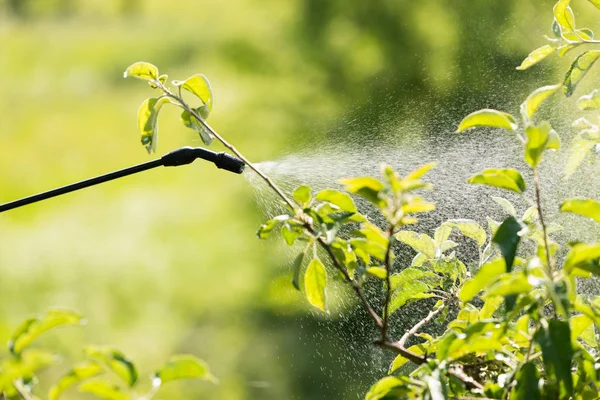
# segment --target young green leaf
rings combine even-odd
[[[519,70],[525,70],[536,64],[551,54],[555,51],[555,47],[549,45],[545,45],[539,48],[538,48],[530,53],[524,60],[516,69]]]
[[[100,374],[104,371],[104,368],[95,362],[91,361],[86,361],[76,365],[54,385],[49,389],[49,400],[55,400],[66,390],[78,383]]]
[[[99,380],[95,380],[82,383],[78,388],[79,391],[92,394],[103,399],[108,400],[131,400],[131,397],[123,392],[119,387],[107,381]]]
[[[203,142],[207,146],[211,144],[214,138],[211,132],[206,129],[195,117],[186,110],[184,110],[181,115],[181,120],[184,125],[185,126],[198,132]],[[201,108],[195,109],[195,111],[201,113]]]
[[[157,98],[148,98],[143,102],[138,111],[138,127],[141,134],[141,143],[146,146],[148,153],[154,152],[156,151],[158,132],[158,118],[159,112],[163,104],[168,103],[169,99],[166,97],[161,97]]]
[[[369,275],[382,279],[386,279],[387,275],[387,271],[385,268],[381,267],[367,267],[366,271]]]
[[[589,139],[584,136],[580,134],[574,137],[569,148],[569,153],[567,157],[567,161],[565,167],[565,174],[567,178],[573,175],[582,163],[586,156],[589,155],[592,150],[596,145],[598,141]]]
[[[311,191],[310,187],[306,186],[300,186],[294,190],[292,194],[294,198],[298,203],[304,207],[306,207],[310,201],[311,197]]]
[[[466,116],[461,122],[457,130],[457,134],[471,128],[478,127],[490,127],[503,128],[514,131],[518,126],[513,116],[507,113],[491,109],[482,109]]]
[[[533,116],[538,108],[544,101],[558,90],[563,85],[558,83],[557,85],[551,85],[542,87],[537,89],[528,96],[525,101],[521,104],[520,108],[523,119],[527,121],[531,120]]]
[[[578,243],[571,248],[565,259],[564,266],[565,271],[570,272],[575,268],[579,268],[593,273],[600,276],[600,266],[599,262],[600,256],[600,243],[586,244],[588,243]]]
[[[360,250],[380,260],[384,260],[386,256],[387,252],[387,248],[383,246],[378,242],[365,239],[361,238],[355,238],[348,241],[355,250]]]
[[[273,218],[262,225],[259,228],[257,235],[259,239],[265,239],[269,238],[273,230],[282,223],[289,219],[288,215],[283,214]]]
[[[300,276],[304,259],[306,255],[306,251],[304,251],[296,256],[293,263],[293,276],[292,283],[295,288],[299,291],[301,290],[300,285]],[[305,249],[308,250],[308,247]]]
[[[569,70],[565,76],[564,84],[564,92],[567,97],[571,96],[575,91],[577,86],[600,56],[600,50],[591,50],[583,53],[574,60]]]
[[[91,358],[102,362],[131,387],[137,382],[138,374],[135,365],[121,352],[113,348],[105,346],[88,346],[85,351],[87,356]]]
[[[187,379],[192,378],[206,380],[214,383],[218,383],[217,378],[212,375],[206,362],[192,355],[176,355],[171,357],[163,367],[154,373],[152,382],[154,387],[158,387],[165,383],[176,380]]]
[[[587,0],[592,4],[597,8],[600,9],[600,0]]]
[[[559,0],[555,5],[553,9],[555,19],[562,29],[568,32],[575,30],[576,25],[575,24],[574,14],[569,5],[571,0]]]
[[[478,293],[489,285],[493,281],[501,275],[506,272],[506,265],[504,259],[497,259],[483,265],[476,274],[473,279],[466,281],[459,293],[458,298],[463,302],[467,302],[474,298]]]
[[[181,87],[186,90],[197,96],[203,103],[207,108],[207,113],[205,119],[208,115],[212,110],[214,101],[213,96],[212,89],[209,81],[204,75],[200,74],[196,74],[188,79],[181,83]]]
[[[556,133],[546,121],[539,126],[528,125],[525,130],[527,139],[525,146],[524,158],[529,165],[535,168],[540,163],[544,151],[550,149],[556,150],[560,148],[560,139]]]
[[[409,174],[403,179],[407,181],[420,179],[423,176],[438,164],[437,162],[433,162],[424,165],[409,173]]]
[[[595,220],[596,222],[600,222],[600,202],[592,199],[575,198],[564,201],[561,205],[559,209],[563,212],[569,212],[577,214]]]
[[[357,177],[355,178],[347,178],[340,181],[341,184],[345,185],[346,191],[358,194],[379,207],[383,207],[386,203],[379,196],[380,193],[385,187],[382,182],[372,177]]]
[[[305,294],[310,304],[319,309],[325,312],[326,294],[326,283],[327,279],[325,267],[320,260],[315,258],[311,261],[306,270],[304,277]]]
[[[381,379],[372,386],[371,387],[366,395],[365,400],[379,400],[397,398],[403,398],[409,391],[408,385],[402,380],[396,377],[388,376]]]
[[[510,272],[512,270],[517,248],[521,238],[521,231],[525,228],[522,224],[512,216],[510,216],[504,220],[492,238],[492,242],[493,242],[499,245],[501,253],[505,261],[506,268],[506,272]]]
[[[584,111],[589,110],[596,110],[600,109],[600,92],[597,88],[589,94],[581,96],[577,101],[577,105],[580,109]]]
[[[8,344],[9,349],[14,355],[18,355],[38,337],[45,332],[57,327],[68,325],[76,325],[83,324],[85,321],[81,315],[73,311],[67,310],[54,309],[49,311],[42,318],[29,318],[20,325],[12,336]]]
[[[425,233],[421,234],[411,231],[401,231],[393,235],[397,240],[408,245],[418,252],[426,255],[430,258],[436,258],[435,243],[432,238]]]
[[[530,362],[525,362],[521,367],[516,375],[516,385],[513,387],[510,398],[514,400],[541,400],[541,395],[539,385],[540,376],[534,363]]]
[[[466,181],[469,183],[487,185],[513,191],[517,193],[522,193],[526,188],[525,182],[521,175],[517,170],[511,169],[487,169],[471,177]]]
[[[158,79],[159,75],[158,68],[152,64],[145,62],[138,62],[129,66],[124,73],[124,77],[134,77],[139,79],[148,80],[154,80]]]
[[[492,200],[493,200],[499,205],[510,215],[516,218],[516,211],[512,203],[506,199],[501,197],[493,196],[491,196]]]
[[[483,246],[486,243],[487,235],[485,231],[476,221],[467,219],[454,219],[446,221],[443,225],[453,228],[458,229],[462,234],[476,241],[479,247]]]
[[[325,201],[338,206],[341,210],[353,213],[357,212],[357,209],[352,198],[348,194],[344,193],[334,190],[326,189],[319,192],[315,197],[316,200]]]
[[[406,358],[401,355],[398,355],[393,361],[390,366],[388,373],[390,374],[392,373],[410,361]],[[408,350],[415,354],[419,355],[423,355],[424,353],[423,346],[419,344],[418,345],[414,345],[408,348],[407,350]]]
[[[573,349],[571,343],[571,338],[569,325],[567,321],[553,319],[546,324],[542,324],[534,336],[534,339],[541,348],[543,361],[547,375],[554,377],[561,385],[561,398],[569,398],[573,391],[573,384],[571,372],[571,367],[573,355]]]

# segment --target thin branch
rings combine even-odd
[[[443,303],[440,307],[429,312],[429,314],[415,325],[402,336],[398,343],[399,347],[405,348],[405,344],[408,339],[415,334],[416,334],[419,329],[428,323],[436,316],[446,307],[446,303]]]
[[[23,398],[25,400],[35,400],[35,398],[31,392],[26,388],[22,380],[22,379],[19,378],[12,383],[15,388]]]
[[[547,271],[550,279],[553,279],[553,271],[551,263],[550,251],[549,247],[548,240],[547,228],[544,220],[541,201],[541,193],[539,176],[538,169],[534,167],[534,174],[535,190],[538,213],[543,232],[544,245],[545,249],[547,266]]]
[[[391,223],[387,232],[388,240],[388,244],[384,264],[386,271],[386,294],[383,313],[383,324],[381,328],[381,338],[382,342],[388,341],[389,317],[389,311],[391,299],[391,275],[390,277],[392,266],[392,243],[394,227]]]

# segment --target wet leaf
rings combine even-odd
[[[555,19],[562,29],[566,31],[571,31],[575,30],[576,25],[575,24],[574,14],[569,5],[571,0],[559,0],[555,5],[553,9]]]
[[[527,139],[525,146],[524,159],[531,167],[536,167],[540,162],[544,151],[549,149],[556,150],[560,148],[560,140],[555,132],[546,121],[539,126],[535,126],[531,125],[526,127],[525,131]]]
[[[550,376],[554,376],[561,385],[561,398],[567,398],[573,393],[573,384],[571,370],[573,351],[571,343],[570,330],[568,322],[554,319],[541,326],[535,334],[534,339],[538,344],[542,351],[542,357],[546,372]]]
[[[49,400],[56,400],[65,391],[76,384],[100,374],[104,371],[104,368],[95,362],[86,361],[76,365],[54,385],[51,388],[49,392]]]
[[[559,89],[563,84],[558,84],[556,85],[551,85],[542,87],[537,89],[528,96],[525,101],[521,104],[520,109],[524,120],[531,120],[536,111],[542,103]]]
[[[517,170],[511,169],[487,169],[471,177],[466,181],[469,183],[487,185],[513,191],[517,193],[522,193],[526,188],[525,182],[521,175]]]
[[[457,134],[468,129],[476,127],[492,127],[503,128],[514,131],[518,126],[513,116],[507,113],[491,109],[482,109],[466,116],[461,122],[457,130]]]
[[[325,267],[324,266],[319,259],[313,259],[307,267],[304,277],[305,294],[310,304],[319,309],[325,312],[326,294],[326,283],[327,279]]]
[[[600,109],[600,90],[596,89],[589,94],[581,96],[577,101],[577,105],[580,109],[585,111],[588,110],[595,110]]]
[[[88,346],[85,351],[87,356],[91,358],[102,362],[111,370],[131,387],[137,382],[138,374],[134,364],[120,351],[108,346]]]
[[[466,281],[459,293],[458,298],[463,302],[468,302],[497,278],[506,272],[506,265],[504,259],[497,259],[483,265],[472,279]]]
[[[349,242],[354,249],[361,250],[374,257],[379,259],[383,261],[385,259],[387,252],[387,248],[383,246],[377,242],[364,239],[360,238],[352,239]]]
[[[366,270],[368,274],[369,274],[377,278],[384,279],[386,279],[387,275],[387,271],[385,268],[381,267],[368,267]]]
[[[565,271],[570,272],[577,268],[590,272],[600,277],[600,266],[599,262],[600,256],[600,243],[586,244],[588,243],[580,243],[574,245],[570,250],[565,259],[564,266]]]
[[[571,96],[577,88],[577,86],[600,56],[600,50],[591,50],[583,53],[575,59],[565,77],[564,84],[564,92],[567,97]]]
[[[392,373],[410,361],[410,360],[406,358],[401,355],[398,355],[393,361],[390,366],[388,373],[390,374]],[[408,348],[407,350],[411,351],[413,353],[418,355],[422,355],[425,353],[422,345],[418,344],[419,345],[414,345]]]
[[[206,380],[215,383],[219,381],[212,375],[206,362],[192,355],[175,355],[170,358],[166,364],[153,375],[153,386],[157,387],[163,384],[171,381],[192,378]]]
[[[67,325],[79,325],[85,322],[83,317],[79,314],[73,311],[67,310],[54,309],[47,312],[43,317],[37,318],[32,318],[28,319],[21,324],[13,334],[8,344],[9,349],[13,354],[18,355],[38,337],[42,334],[54,328]]]
[[[294,198],[298,203],[304,207],[310,202],[311,196],[311,191],[310,187],[306,186],[301,186],[297,188],[296,188],[292,194]]]
[[[385,187],[381,181],[371,177],[358,177],[356,178],[352,178],[342,179],[339,183],[344,184],[347,192],[358,194],[379,207],[383,207],[386,203],[379,196],[380,193]]]
[[[445,225],[459,230],[463,235],[468,237],[476,241],[479,247],[483,246],[486,243],[487,235],[485,231],[476,221],[467,219],[454,219],[446,221],[443,225]]]
[[[592,199],[579,198],[575,198],[564,201],[561,205],[559,209],[563,212],[569,212],[583,216],[595,220],[596,222],[600,222],[600,202]]]
[[[512,269],[518,245],[521,239],[521,232],[525,227],[517,220],[511,216],[504,220],[494,235],[491,241],[499,245],[501,253],[505,261],[506,267],[506,272],[510,272]]]
[[[437,162],[433,162],[424,165],[409,173],[404,179],[404,180],[408,181],[420,179],[423,176],[438,164]]]
[[[341,210],[353,213],[357,213],[357,210],[353,200],[348,194],[344,193],[334,190],[327,189],[321,191],[317,194],[315,198],[321,201],[325,201],[338,206]]]
[[[148,80],[153,80],[158,79],[159,75],[158,68],[152,64],[145,62],[138,62],[129,66],[124,73],[124,77],[134,77],[139,79]]]
[[[549,45],[545,45],[541,47],[536,49],[530,53],[527,57],[516,69],[519,70],[525,70],[536,64],[554,52],[555,48]]]
[[[436,256],[435,244],[432,238],[425,234],[419,234],[415,232],[411,231],[401,231],[393,235],[397,240],[408,245],[418,252],[426,255],[430,258],[435,258]]]
[[[370,241],[375,242],[382,246],[382,247],[387,248],[389,242],[386,234],[378,227],[370,222],[367,222],[362,225],[360,230],[353,232],[357,236],[362,237]]]
[[[78,388],[79,391],[92,394],[103,399],[110,400],[131,400],[131,397],[123,392],[119,387],[107,381],[97,380],[82,383]]]

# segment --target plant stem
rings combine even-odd
[[[15,387],[24,400],[35,400],[35,398],[31,392],[25,387],[21,378],[19,378],[13,382],[14,387]]]
[[[536,203],[541,226],[542,226],[544,243],[545,251],[546,254],[547,272],[552,281],[554,273],[551,263],[550,250],[548,240],[547,228],[545,223],[542,209],[541,196],[540,182],[538,169],[534,168],[533,172],[534,172],[535,191],[536,197]]]
[[[384,263],[386,271],[386,294],[383,313],[383,324],[381,328],[381,333],[382,335],[381,340],[384,342],[388,340],[389,318],[389,309],[391,298],[391,277],[390,277],[392,266],[392,242],[394,230],[394,225],[390,224],[387,232],[388,240],[388,244]]]
[[[398,343],[400,347],[404,348],[405,344],[409,337],[417,333],[418,330],[426,324],[428,323],[436,316],[446,307],[446,303],[442,303],[442,305],[437,309],[430,311],[428,315],[416,324],[402,336]]]

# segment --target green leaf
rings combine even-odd
[[[433,162],[426,164],[409,173],[404,179],[406,181],[416,180],[421,178],[423,176],[438,164],[437,162]]]
[[[304,275],[304,280],[305,294],[310,304],[319,309],[325,312],[326,294],[326,285],[327,277],[325,268],[319,259],[314,258],[309,264]]]
[[[306,255],[306,250],[305,252],[298,254],[295,259],[293,263],[293,276],[292,283],[295,288],[300,291],[301,290],[300,285],[300,276],[304,259]],[[308,246],[307,249],[308,251]]]
[[[185,126],[198,132],[203,142],[207,146],[211,144],[214,138],[213,134],[208,130],[204,126],[201,122],[198,121],[196,117],[195,117],[186,110],[184,110],[181,115],[181,120],[184,125]],[[197,112],[201,112],[200,108],[196,108],[198,109],[193,109]]]
[[[519,370],[516,375],[516,385],[512,390],[510,398],[513,400],[541,400],[541,395],[539,385],[540,376],[536,366],[531,362],[526,362]]]
[[[565,77],[564,84],[564,92],[567,97],[571,96],[575,91],[577,86],[600,56],[600,50],[591,50],[583,53],[575,59]]]
[[[295,200],[304,207],[310,202],[311,196],[311,191],[310,187],[306,186],[301,186],[297,188],[296,188],[292,194]]]
[[[571,331],[571,339],[573,343],[577,343],[577,339],[581,339],[590,346],[595,347],[597,346],[597,342],[595,336],[595,332],[593,322],[593,320],[586,315],[582,314],[574,315],[569,320]]]
[[[534,336],[534,340],[538,343],[542,351],[542,355],[546,373],[550,376],[554,376],[561,385],[561,398],[567,398],[573,393],[573,384],[571,372],[571,368],[573,353],[569,325],[567,321],[557,320],[553,319],[546,324],[542,324]]]
[[[545,45],[532,51],[516,69],[519,70],[525,70],[536,64],[551,54],[555,51],[555,47],[549,45]]]
[[[600,9],[600,0],[587,0],[592,4],[597,8]]]
[[[436,258],[436,254],[435,243],[431,237],[426,234],[419,234],[415,232],[411,231],[401,231],[393,235],[397,240],[408,245],[418,252],[424,254],[430,258]]]
[[[260,226],[258,232],[257,230],[257,235],[259,239],[265,239],[269,238],[273,230],[282,223],[289,219],[288,215],[283,214],[275,217],[267,222]]]
[[[154,80],[158,79],[159,75],[158,68],[152,64],[145,62],[138,62],[129,66],[124,73],[124,77],[134,77],[139,79],[148,80]]]
[[[148,153],[155,152],[156,150],[158,134],[158,117],[160,109],[165,103],[169,103],[171,101],[166,97],[161,97],[157,98],[148,98],[143,102],[138,111],[138,127],[141,134],[141,143],[146,146]]]
[[[356,178],[351,178],[343,179],[339,182],[345,186],[346,191],[358,194],[379,207],[385,206],[385,202],[378,196],[385,187],[382,182],[372,177],[358,177]]]
[[[506,272],[510,272],[512,270],[517,248],[521,238],[521,231],[525,228],[522,224],[512,216],[510,216],[504,220],[492,238],[492,242],[493,242],[499,245],[501,253],[506,263]]]
[[[406,268],[399,273],[390,276],[392,292],[392,295],[388,312],[392,313],[410,301],[432,297],[433,295],[428,293],[431,289],[439,285],[440,281],[440,277],[434,273],[429,271],[425,271],[415,268]]]
[[[371,275],[377,278],[384,279],[386,279],[387,275],[387,271],[385,268],[381,267],[367,267],[366,272]]]
[[[203,74],[197,74],[184,81],[181,85],[182,88],[190,92],[198,97],[202,101],[206,108],[206,116],[202,116],[206,119],[212,110],[214,101],[212,89],[209,81]]]
[[[471,128],[484,126],[487,127],[491,127],[504,128],[512,131],[516,130],[518,126],[513,116],[507,113],[491,109],[482,109],[466,116],[461,122],[457,130],[457,134]]]
[[[506,199],[501,197],[491,196],[492,199],[506,211],[509,215],[515,217],[516,219],[516,211],[512,203]]]
[[[517,272],[503,275],[486,289],[483,298],[488,299],[493,296],[510,296],[528,293],[534,288],[528,281],[528,280],[522,272]]]
[[[579,167],[585,158],[592,150],[598,142],[596,140],[592,140],[588,139],[581,135],[576,135],[573,139],[569,148],[569,155],[567,156],[567,160],[565,168],[565,173],[567,177],[570,177]]]
[[[117,386],[109,382],[100,380],[95,380],[93,381],[85,382],[81,384],[78,388],[79,391],[89,393],[106,400],[131,400],[131,397],[126,394]]]
[[[571,0],[559,0],[555,5],[553,9],[554,17],[557,22],[563,29],[567,31],[571,31],[575,30],[576,25],[575,24],[574,14],[569,5]]]
[[[559,40],[562,36],[561,28],[559,24],[557,23],[555,19],[554,19],[551,26],[551,29],[555,38]]]
[[[578,198],[573,198],[575,199],[570,199],[563,202],[560,207],[560,211],[565,212],[569,212],[577,214],[595,220],[596,222],[600,222],[600,202],[592,199]]]
[[[49,395],[49,400],[55,400],[66,390],[78,383],[90,378],[98,375],[104,371],[104,368],[95,362],[86,361],[76,365],[54,385],[50,388]]]
[[[52,309],[45,314],[42,318],[32,318],[28,319],[21,324],[13,334],[7,346],[12,354],[18,355],[38,337],[42,334],[56,327],[68,325],[79,325],[85,322],[83,317],[79,314],[73,311],[68,310]]]
[[[192,355],[173,355],[163,367],[154,373],[152,382],[154,387],[158,387],[165,383],[176,380],[187,379],[192,378],[206,380],[214,383],[218,383],[217,378],[212,375],[206,362]]]
[[[379,244],[380,245],[385,248],[387,248],[389,242],[387,237],[385,233],[378,227],[372,223],[367,222],[362,225],[360,230],[353,232],[353,234]]]
[[[544,151],[548,149],[553,149],[555,150],[560,148],[560,139],[556,133],[546,121],[539,126],[528,125],[525,130],[527,138],[525,145],[525,151],[524,156],[525,160],[530,166],[535,167],[538,165],[541,160]]]
[[[517,193],[522,193],[526,188],[525,182],[521,175],[517,170],[511,169],[487,169],[471,177],[466,181],[469,183],[487,185],[513,191]]]
[[[599,263],[600,255],[600,243],[586,244],[588,243],[580,243],[573,246],[567,255],[564,264],[564,268],[567,273],[571,272],[574,268],[579,268],[597,275],[600,276],[600,267]]]
[[[464,235],[476,241],[479,247],[483,246],[486,243],[487,235],[485,231],[476,221],[467,219],[454,219],[446,221],[443,225],[449,226],[457,229]]]
[[[137,382],[138,374],[134,364],[120,351],[108,346],[88,346],[85,350],[87,356],[91,358],[102,362],[131,387]]]
[[[377,242],[360,238],[356,238],[349,241],[349,242],[354,249],[362,250],[371,256],[378,258],[380,260],[385,260],[387,252],[387,248],[383,246]]]
[[[458,298],[463,302],[468,302],[484,289],[492,282],[506,271],[506,265],[504,259],[497,259],[483,265],[476,274],[473,279],[466,281],[459,293]]]
[[[378,381],[371,387],[366,395],[365,400],[379,400],[388,399],[390,400],[404,398],[404,396],[408,391],[408,385],[402,380],[396,377],[391,376],[387,376]]]
[[[393,361],[391,365],[390,366],[388,373],[390,374],[392,373],[410,361],[410,360],[406,358],[401,355],[398,355]],[[422,355],[425,353],[422,345],[418,344],[419,345],[414,345],[408,348],[407,350],[411,351],[413,353],[418,355]]]
[[[577,105],[580,109],[584,111],[589,110],[596,110],[600,109],[600,90],[596,89],[589,94],[581,96],[577,101]]]
[[[317,200],[328,202],[337,206],[342,210],[347,212],[356,213],[357,209],[352,198],[348,194],[344,193],[334,190],[327,189],[319,192],[315,197],[316,201]]]
[[[520,108],[522,116],[524,120],[531,120],[536,111],[542,103],[559,89],[563,84],[556,84],[542,87],[537,89],[528,96],[525,101],[521,104]]]

